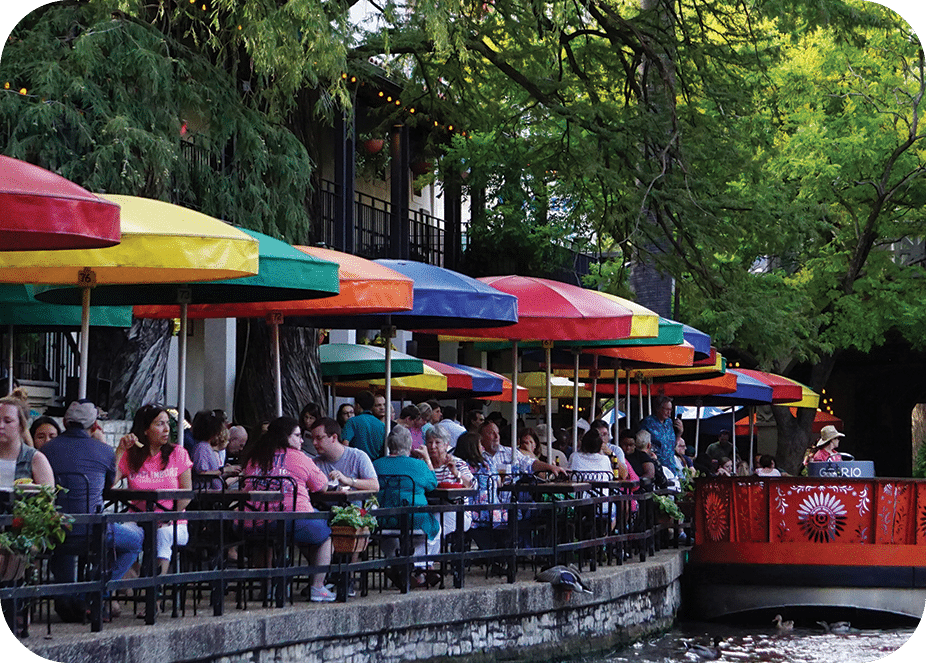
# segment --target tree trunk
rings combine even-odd
[[[128,331],[121,329],[93,328],[90,339],[90,355],[88,359],[88,377],[111,381],[109,403],[99,403],[106,409],[111,419],[132,419],[136,410],[143,405],[151,403],[164,403],[166,386],[168,350],[173,330],[173,320],[144,320],[134,319],[131,327]]]
[[[269,328],[263,319],[251,319],[238,322],[238,380],[235,393],[235,421],[258,431],[261,422],[276,419],[276,405]],[[322,383],[318,353],[317,330],[313,328],[294,327],[282,325],[280,329],[280,345],[283,415],[296,418],[304,405],[309,402],[317,403],[325,411],[326,401]]]

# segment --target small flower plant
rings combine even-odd
[[[351,503],[344,506],[336,506],[332,508],[332,516],[330,520],[330,525],[339,525],[351,527],[358,529],[367,528],[374,530],[377,524],[377,519],[372,513],[374,509],[378,506],[378,502],[375,496],[371,497],[361,506],[355,503]]]
[[[59,511],[55,501],[57,493],[65,488],[41,485],[29,484],[29,490],[21,484],[15,487],[15,496],[12,506],[12,524],[0,533],[0,548],[5,548],[26,558],[27,562],[31,562],[37,554],[53,549],[65,540],[67,533],[71,529],[73,521],[72,517]]]

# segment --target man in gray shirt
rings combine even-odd
[[[314,461],[318,468],[329,478],[329,482],[337,481],[338,485],[360,490],[380,490],[376,472],[368,455],[359,449],[346,446],[340,441],[341,428],[335,420],[326,417],[316,420],[312,425],[311,432],[312,442],[318,454]]]

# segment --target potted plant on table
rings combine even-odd
[[[356,503],[351,503],[344,506],[336,506],[332,508],[332,516],[329,522],[332,532],[331,536],[334,552],[341,553],[356,553],[365,550],[369,542],[370,536],[377,524],[377,518],[371,513],[379,503],[375,497],[370,497],[362,506]]]
[[[73,521],[72,517],[59,511],[54,499],[58,491],[64,489],[34,484],[20,484],[15,487],[14,499],[12,503],[12,523],[0,533],[0,582],[8,582],[20,579],[39,553],[52,550],[64,541]]]

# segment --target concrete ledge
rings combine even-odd
[[[162,616],[156,626],[106,627],[101,634],[82,633],[45,640],[35,636],[22,643],[46,659],[68,663],[165,663],[176,661],[239,663],[332,661],[358,663],[443,660],[449,657],[468,662],[510,659],[512,650],[541,659],[567,652],[571,655],[607,648],[670,627],[680,604],[680,588],[684,551],[664,551],[645,563],[633,562],[584,575],[594,594],[573,594],[569,600],[557,600],[550,585],[525,580],[512,585],[473,578],[473,586],[462,590],[418,591],[403,595],[391,590],[339,604],[302,603],[276,610],[231,611],[223,617],[201,616],[173,620]]]

